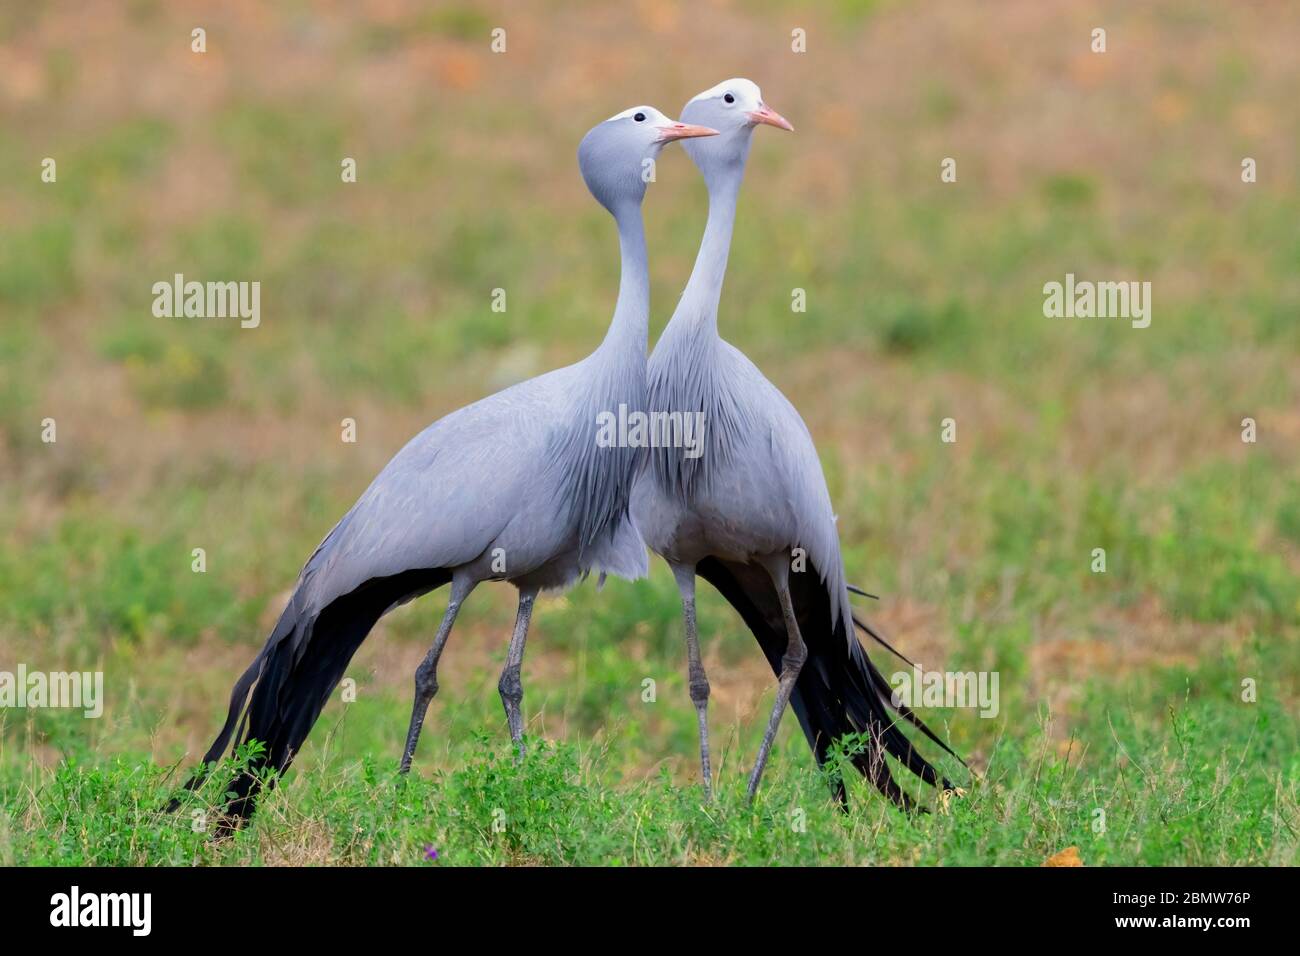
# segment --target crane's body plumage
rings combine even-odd
[[[627,517],[627,491],[635,465],[634,449],[596,446],[596,410],[628,404],[636,409],[644,400],[644,361],[624,363],[624,373],[610,382],[600,351],[578,363],[527,380],[458,410],[431,424],[398,452],[333,529],[305,568],[302,587],[306,610],[317,611],[371,579],[386,577],[414,568],[444,568],[477,581],[502,580],[543,589],[564,588],[592,569],[635,580],[646,572],[645,549]]]
[[[752,631],[778,679],[777,696],[747,788],[752,800],[787,702],[821,764],[834,743],[849,735],[864,734],[870,742],[852,761],[884,793],[903,807],[911,801],[890,775],[883,756],[888,752],[932,785],[941,779],[889,719],[890,687],[858,643],[830,495],[811,434],[793,405],[741,351],[717,335],[717,316],[741,184],[755,125],[792,126],[764,105],[757,85],[739,78],[719,84],[689,101],[682,118],[719,128],[720,136],[685,147],[705,178],[710,210],[692,274],[671,319],[649,358],[647,404],[651,414],[703,412],[706,434],[703,454],[693,459],[677,448],[654,448],[632,494],[632,515],[648,545],[671,565],[681,592],[688,653],[688,687],[698,715],[702,773],[706,794],[712,792],[707,717],[708,686],[696,633],[695,576],[705,577],[733,606]],[[936,739],[906,707],[895,708],[902,717]]]
[[[641,171],[666,142],[715,132],[670,121],[652,107],[634,107],[593,128],[579,145],[579,165],[588,188],[617,222],[621,260],[620,290],[608,332],[598,348],[581,361],[527,380],[444,416],[415,436],[395,455],[308,558],[286,608],[263,648],[233,688],[226,722],[204,759],[206,765],[220,758],[230,742],[260,741],[265,752],[230,784],[229,816],[241,821],[253,813],[262,770],[287,769],[359,645],[383,613],[450,582],[450,601],[429,651],[415,676],[415,696],[401,771],[409,769],[429,704],[437,690],[437,665],[461,604],[480,581],[507,580],[519,589],[519,609],[499,687],[513,740],[523,755],[521,663],[534,598],[540,590],[565,588],[592,570],[635,580],[646,572],[648,555],[629,515],[629,497],[640,462],[641,449],[600,442],[600,416],[621,409],[645,409],[649,280],[641,207],[647,185]]]
[[[838,619],[851,615],[831,500],[811,435],[796,409],[744,354],[707,327],[685,348],[676,342],[676,333],[665,333],[649,360],[648,405],[651,410],[702,409],[706,428],[705,453],[689,459],[677,448],[653,449],[647,476],[633,490],[633,513],[639,530],[651,549],[671,562],[693,566],[709,556],[745,564],[773,556],[791,560],[801,548],[812,566],[820,569]]]

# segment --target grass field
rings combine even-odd
[[[0,709],[0,864],[1037,864],[1070,846],[1092,864],[1295,864],[1300,854],[1300,130],[1300,9],[1289,3],[838,2],[809,13],[781,0],[749,4],[527,5],[401,2],[194,5],[136,1],[0,11],[0,670],[102,670],[107,700],[99,720],[60,709]],[[922,711],[979,773],[944,764],[968,792],[915,819],[896,813],[858,781],[848,815],[837,811],[792,718],[785,721],[756,806],[742,799],[775,684],[745,627],[717,595],[702,590],[700,618],[719,781],[717,803],[703,806],[676,588],[662,565],[644,582],[584,586],[539,604],[523,672],[530,758],[516,767],[496,687],[514,612],[513,589],[480,587],[458,619],[411,778],[396,778],[414,671],[444,611],[440,592],[385,617],[350,665],[356,700],[334,695],[299,760],[247,831],[211,842],[212,788],[175,816],[157,812],[218,729],[231,685],[266,637],[306,556],[391,455],[426,423],[492,390],[587,354],[605,332],[618,284],[614,231],[577,176],[575,145],[594,122],[641,101],[674,115],[692,94],[731,75],[751,76],[798,133],[757,132],[718,325],[799,407],[818,443],[836,507],[850,579],[883,597],[861,609],[926,668],[999,673],[998,717],[960,709]],[[704,189],[683,153],[665,152],[646,206],[656,336],[688,274],[704,219]],[[151,285],[174,275],[262,282],[262,324],[154,318]],[[1066,276],[1152,282],[1152,324],[1044,318],[1042,285]],[[508,29],[507,53],[488,49],[496,25]],[[807,30],[807,54],[790,52],[791,29]],[[342,158],[357,159],[357,183],[340,182]],[[1107,53],[1088,48],[1095,26],[1107,28]],[[207,29],[207,53],[190,51],[193,27]],[[939,181],[943,158],[957,159],[957,182]],[[1242,183],[1242,158],[1257,160],[1258,182]],[[808,312],[791,312],[792,289],[806,289]],[[507,312],[490,309],[494,287],[508,290]],[[57,160],[57,182],[41,182],[43,158]],[[357,442],[340,441],[342,419],[357,421]],[[940,441],[942,419],[956,420],[957,442]]]

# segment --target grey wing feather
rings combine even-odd
[[[746,385],[744,390],[753,409],[753,417],[768,424],[770,457],[765,461],[761,458],[734,461],[731,466],[754,469],[756,479],[771,495],[785,497],[795,522],[795,544],[806,549],[809,562],[820,570],[832,601],[836,624],[850,622],[852,616],[839,541],[837,522],[821,463],[812,436],[799,413],[782,392],[764,376],[743,353],[724,342],[737,375]]]
[[[560,537],[562,519],[552,504],[563,490],[552,486],[556,475],[537,466],[544,458],[552,431],[565,423],[570,366],[524,382],[449,414],[420,432],[394,456],[319,546],[302,573],[303,597],[318,609],[370,579],[417,568],[454,567],[476,559],[527,509],[533,509],[528,519],[543,526],[539,538]]]

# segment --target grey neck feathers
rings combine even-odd
[[[715,156],[700,164],[709,192],[709,214],[694,268],[678,305],[649,363],[649,403],[652,411],[703,412],[707,447],[701,457],[687,459],[680,447],[657,448],[650,453],[651,466],[661,487],[684,502],[708,487],[714,470],[726,464],[730,449],[739,445],[738,437],[748,425],[748,411],[725,386],[719,351],[722,342],[717,333],[717,314],[732,238],[738,195],[743,178],[747,148],[727,162],[718,162]]]
[[[702,143],[698,153],[694,153],[708,190],[708,217],[693,268],[671,323],[685,321],[704,330],[718,331],[718,305],[723,293],[723,279],[727,273],[727,259],[731,251],[732,232],[736,224],[736,204],[745,175],[745,161],[749,156],[749,130],[741,130],[732,135],[743,138],[728,153],[718,153],[713,143]]]
[[[702,328],[716,332],[717,313],[731,245],[739,190],[743,179],[744,168],[742,164],[726,167],[715,175],[706,177],[709,195],[708,218],[693,270],[672,320],[676,323],[680,318],[699,324]]]
[[[639,206],[629,204],[615,210],[621,253],[621,274],[618,298],[610,327],[599,348],[584,362],[589,374],[572,410],[570,424],[555,434],[556,445],[550,458],[557,497],[578,537],[579,557],[585,573],[603,540],[612,541],[626,519],[630,494],[639,459],[639,450],[632,447],[607,447],[599,444],[599,416],[607,413],[618,417],[621,404],[627,412],[644,410],[646,402],[646,353],[649,307],[649,275],[642,217]]]
[[[641,360],[644,356],[648,333],[649,297],[649,278],[646,246],[642,216],[639,206],[621,206],[615,214],[619,237],[621,257],[621,273],[618,297],[612,321],[601,347],[601,351],[635,352]]]

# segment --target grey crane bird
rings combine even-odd
[[[597,416],[622,406],[644,409],[649,285],[641,207],[648,181],[643,171],[667,142],[715,134],[715,130],[674,122],[649,105],[621,112],[587,132],[577,154],[587,188],[616,220],[623,263],[619,291],[610,329],[599,347],[583,360],[516,385],[445,416],[422,431],[396,454],[308,559],[287,605],[267,642],[232,690],[227,719],[204,759],[206,765],[218,760],[231,742],[261,741],[266,752],[229,786],[228,816],[236,822],[251,815],[265,770],[286,770],[355,652],[380,617],[393,608],[450,582],[450,600],[428,653],[416,672],[414,704],[400,770],[408,770],[429,704],[437,690],[437,664],[462,604],[481,581],[506,580],[519,590],[518,613],[499,687],[512,738],[523,754],[520,670],[533,602],[539,590],[564,588],[593,569],[635,580],[648,569],[644,544],[629,519],[628,506],[640,450],[597,444]],[[202,781],[202,770],[188,784],[192,788]]]
[[[795,408],[742,352],[718,336],[717,315],[741,184],[754,129],[762,123],[791,131],[790,124],[764,104],[759,87],[745,79],[731,79],[696,96],[684,107],[683,120],[717,127],[720,136],[683,145],[707,181],[709,214],[694,268],[677,307],[648,362],[649,416],[703,413],[706,434],[702,454],[693,457],[666,441],[657,442],[633,491],[632,516],[649,546],[670,564],[681,592],[688,657],[689,692],[697,710],[704,789],[712,794],[707,719],[709,684],[701,662],[695,615],[695,578],[702,575],[735,607],[758,640],[778,679],[777,695],[748,784],[749,798],[754,797],[787,701],[821,764],[832,743],[850,733],[864,734],[867,747],[852,758],[858,769],[900,806],[911,805],[882,758],[888,752],[932,785],[939,780],[934,768],[919,755],[889,717],[890,688],[857,641],[831,501],[812,436]],[[948,750],[905,706],[897,712]],[[844,782],[837,781],[837,795],[844,800]]]

